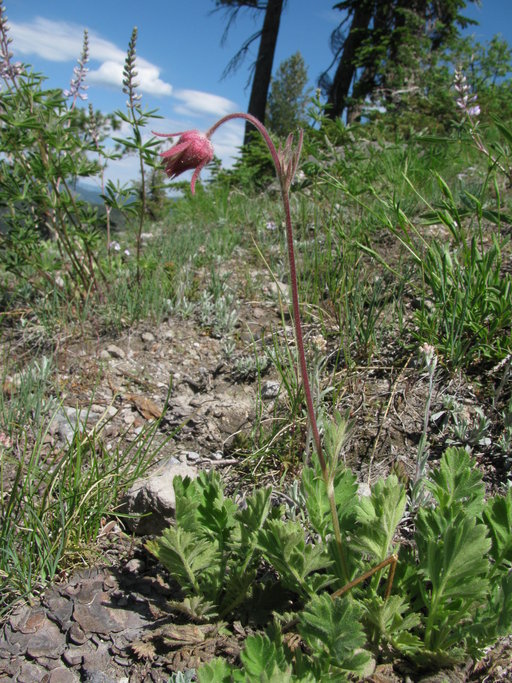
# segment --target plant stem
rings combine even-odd
[[[289,189],[297,166],[302,144],[302,132],[301,130],[297,151],[292,155],[291,150],[291,135],[287,141],[284,152],[290,155],[289,163],[286,168],[283,167],[284,155],[278,152],[265,127],[259,120],[250,114],[244,113],[233,113],[222,118],[209,129],[206,134],[208,138],[224,123],[230,120],[238,118],[248,121],[255,127],[262,136],[271,154],[280,184],[282,198],[285,215],[285,220],[293,311],[295,333],[300,371],[310,425],[316,450],[326,487],[331,513],[336,544],[345,580],[348,581],[348,570],[344,552],[332,483],[330,479],[326,460],[323,451],[314,408],[305,355],[299,300],[289,196]]]

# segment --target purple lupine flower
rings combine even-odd
[[[78,60],[78,66],[75,66],[73,70],[74,76],[70,83],[70,88],[63,91],[64,97],[72,97],[73,101],[71,107],[73,109],[78,98],[83,101],[87,99],[86,90],[89,88],[83,82],[89,69],[86,66],[89,57],[88,34],[87,30],[84,30],[83,43],[82,51],[79,59]]]
[[[481,111],[480,107],[477,102],[477,93],[472,94],[466,78],[460,67],[455,70],[454,87],[458,95],[456,100],[456,104],[462,112],[471,118],[475,118],[479,116]]]

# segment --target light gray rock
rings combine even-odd
[[[280,383],[276,381],[269,380],[262,383],[261,390],[261,397],[264,399],[272,399],[277,397],[279,393],[280,389]]]
[[[48,430],[51,435],[58,435],[65,443],[71,443],[77,430],[85,428],[85,411],[80,411],[72,407],[63,406],[54,414]]]
[[[173,478],[178,475],[193,478],[197,477],[197,468],[184,463],[176,463],[172,458],[151,476],[137,481],[125,494],[122,505],[122,511],[136,517],[126,519],[127,526],[135,533],[141,535],[158,534],[168,527],[174,517],[175,511],[175,497],[173,485]]]

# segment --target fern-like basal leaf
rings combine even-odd
[[[200,496],[197,482],[189,477],[184,478],[179,475],[173,478],[173,487],[175,495],[175,513],[176,525],[182,529],[189,531],[195,530],[199,527],[197,509]]]
[[[485,489],[482,480],[482,476],[472,459],[464,448],[451,447],[445,450],[441,459],[440,466],[431,475],[427,485],[441,509],[446,511],[455,503],[461,503],[468,516],[479,514],[483,510]]]
[[[238,510],[235,516],[239,528],[234,530],[231,537],[233,547],[238,547],[236,552],[241,563],[248,562],[252,554],[257,542],[257,535],[259,531],[263,526],[268,516],[270,508],[270,502],[271,488],[257,489],[246,500],[246,507],[242,510]]]
[[[149,541],[146,545],[147,549],[167,568],[173,577],[183,589],[197,593],[211,581],[211,575],[218,571],[220,560],[216,545],[199,534],[191,531],[186,531],[178,527],[170,527],[163,532],[162,536],[153,541]]]
[[[491,592],[482,609],[478,610],[471,626],[468,650],[472,657],[479,658],[484,649],[495,642],[500,637],[510,635],[512,631],[512,573],[505,573],[499,580],[495,579],[491,586]]]
[[[324,658],[334,670],[339,670],[356,673],[362,673],[370,658],[370,654],[363,649],[366,639],[360,620],[361,612],[354,602],[345,597],[332,599],[328,594],[324,593],[313,597],[299,615],[299,632],[312,651],[314,658]]]
[[[258,531],[263,525],[268,515],[270,505],[271,487],[256,489],[251,495],[246,498],[246,507],[242,510],[238,511],[236,517],[249,531],[254,532]]]
[[[363,554],[368,554],[374,561],[379,562],[383,560],[391,554],[393,537],[404,512],[406,501],[406,495],[404,487],[399,483],[396,475],[390,475],[385,480],[380,478],[372,488],[371,496],[362,498],[356,505],[357,528],[350,546]]]
[[[512,489],[509,489],[505,497],[497,496],[488,501],[483,513],[483,518],[489,530],[492,543],[491,554],[496,564],[495,565],[497,569],[511,568],[512,564]]]
[[[310,521],[314,529],[325,541],[328,534],[333,534],[332,516],[326,489],[326,485],[319,467],[303,468],[302,479],[302,488]],[[357,496],[357,482],[355,476],[348,470],[339,468],[334,477],[333,483],[334,495],[341,529],[343,530],[350,525]]]
[[[168,604],[173,609],[183,614],[192,621],[200,623],[205,623],[210,622],[218,617],[218,610],[212,602],[208,601],[201,595],[192,595],[185,598],[181,601],[176,601],[170,600]]]
[[[422,639],[410,632],[421,624],[421,617],[417,612],[413,612],[403,596],[393,595],[385,599],[376,595],[362,601],[362,605],[364,609],[364,619],[371,642],[377,643],[382,639],[395,649],[410,657],[422,647]]]
[[[299,523],[276,520],[268,520],[258,535],[258,544],[264,556],[274,567],[280,575],[283,585],[291,590],[303,595],[311,595],[315,592],[308,580],[308,575],[332,567],[332,562],[322,546],[306,543],[303,529]]]
[[[202,666],[197,670],[197,675],[199,683],[231,683],[232,679],[232,669],[224,659],[217,658],[210,661],[209,663]]]
[[[253,585],[256,579],[257,573],[256,567],[249,571],[239,566],[231,566],[226,579],[225,588],[220,609],[223,616],[229,614],[245,600]]]
[[[488,578],[489,562],[487,555],[491,545],[486,526],[476,522],[476,518],[468,518],[461,511],[446,527],[442,536],[436,538],[431,533],[426,541],[417,542],[420,568],[420,573],[428,583],[429,590],[420,579],[419,591],[423,598],[427,613],[425,632],[425,644],[428,650],[440,651],[455,647],[464,637],[464,622],[472,618],[477,607],[485,601],[489,590]],[[432,528],[437,529],[439,523],[435,517],[444,514],[439,510],[419,510],[417,522],[417,536]]]
[[[224,497],[223,486],[219,474],[213,470],[209,472],[202,471],[197,480],[200,496],[200,501],[197,508],[199,520],[204,530],[209,530],[214,537],[226,539],[230,528],[234,526],[235,522],[235,515],[237,508],[233,500]]]
[[[244,650],[240,653],[240,658],[245,670],[245,673],[249,680],[257,681],[262,680],[262,674],[269,676],[273,675],[276,671],[285,674],[291,674],[291,667],[287,660],[283,649],[281,645],[277,645],[266,635],[257,634],[246,638]],[[284,675],[283,680],[289,680]]]

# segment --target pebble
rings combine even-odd
[[[269,380],[262,383],[261,390],[261,397],[264,399],[272,399],[277,397],[279,393],[280,389],[280,383],[276,381]]]
[[[141,336],[142,340],[147,343],[150,343],[155,341],[155,336],[150,332],[143,332]]]
[[[143,560],[138,558],[133,558],[127,562],[124,566],[124,571],[135,574],[138,574],[143,572],[145,568],[145,564]]]
[[[109,344],[106,349],[108,356],[119,359],[123,359],[127,356],[126,355],[123,349],[122,349],[118,346],[114,344]]]

